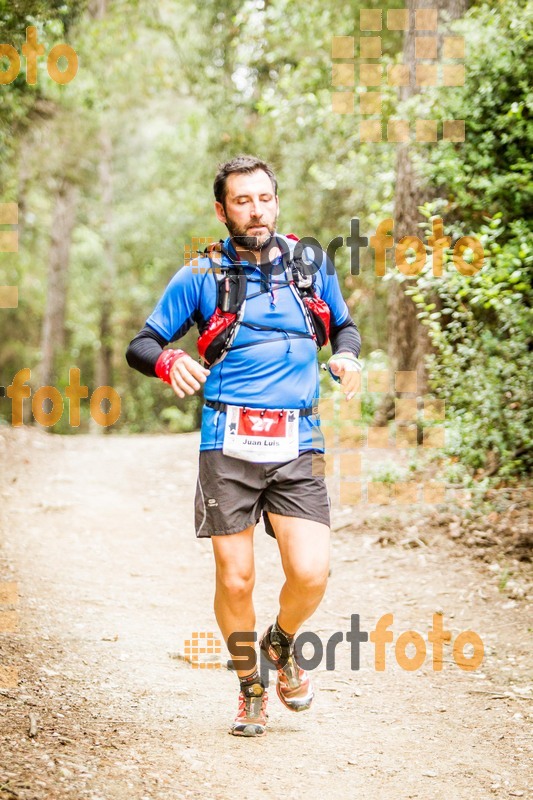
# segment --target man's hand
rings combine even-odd
[[[328,367],[331,373],[339,379],[341,387],[345,394],[348,401],[354,397],[359,386],[359,380],[358,376],[361,370],[361,364],[357,358],[351,353],[339,353],[332,356],[328,362]]]
[[[202,366],[190,356],[186,355],[176,360],[172,366],[170,372],[170,377],[171,385],[178,397],[184,398],[186,394],[192,395],[201,388],[201,384],[205,383],[207,377],[211,372]]]

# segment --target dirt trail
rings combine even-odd
[[[371,800],[531,797],[531,748],[526,665],[530,652],[531,608],[527,601],[512,601],[498,589],[498,576],[485,565],[471,563],[447,538],[431,539],[427,548],[380,547],[377,532],[337,531],[332,541],[332,573],[325,601],[306,627],[326,640],[333,632],[349,630],[351,614],[360,614],[362,628],[371,631],[382,614],[394,613],[394,639],[411,628],[426,637],[434,612],[441,610],[453,637],[467,628],[478,632],[485,645],[485,661],[476,672],[464,672],[454,663],[451,647],[445,646],[443,672],[433,672],[430,647],[423,667],[408,673],[396,663],[393,643],[386,646],[386,671],[374,670],[374,645],[361,644],[361,670],[350,671],[350,644],[338,644],[334,671],[326,671],[324,658],[314,674],[318,697],[309,713],[293,716],[280,705],[271,686],[269,732],[262,740],[243,740],[227,735],[228,724],[236,709],[236,678],[226,669],[199,670],[173,657],[193,631],[217,631],[212,609],[213,563],[210,542],[196,540],[191,519],[199,436],[51,436],[29,429],[0,429],[0,583],[18,582],[19,605],[0,605],[0,614],[16,611],[20,632],[0,634],[0,667],[19,670],[19,686],[0,691],[0,800],[78,800],[210,798],[359,798]],[[282,573],[275,544],[259,526],[256,532],[257,580],[255,595],[259,632],[274,617]],[[37,736],[28,736],[29,713],[36,717]]]

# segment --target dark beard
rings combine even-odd
[[[273,233],[272,232],[264,242],[259,243],[258,237],[243,235],[231,235],[232,240],[235,244],[244,249],[253,252],[262,250],[269,245],[273,237]]]
[[[233,242],[237,246],[249,251],[260,251],[269,246],[272,240],[276,230],[275,224],[263,224],[268,229],[269,234],[265,240],[260,242],[259,237],[248,235],[245,230],[239,227],[227,218],[226,226]]]

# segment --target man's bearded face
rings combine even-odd
[[[225,203],[216,203],[217,216],[226,226],[235,245],[241,248],[252,251],[258,251],[264,248],[271,240],[276,230],[276,224],[279,212],[279,204],[269,177],[262,169],[250,174],[235,173],[227,177]]]

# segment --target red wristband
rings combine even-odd
[[[178,349],[179,350],[167,349],[162,352],[157,361],[155,367],[155,372],[158,377],[166,383],[171,384],[170,373],[173,364],[180,358],[187,355],[185,351]]]

